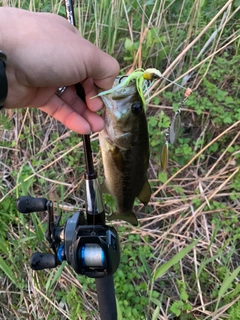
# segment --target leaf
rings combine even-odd
[[[45,287],[47,292],[48,292],[48,291],[51,287],[51,282],[54,275],[54,272],[56,272],[56,270],[53,270],[51,271],[49,276]]]
[[[1,251],[7,255],[8,253],[8,249],[9,251],[8,246],[8,244],[3,240],[1,238],[0,245],[0,251]]]
[[[119,302],[116,296],[116,302],[117,310],[118,320],[123,320],[122,312],[120,307]]]
[[[238,7],[240,6],[240,0],[235,0],[233,4],[233,6],[237,8]]]
[[[219,144],[217,143],[213,143],[211,146],[211,150],[212,152],[216,152],[219,148]]]
[[[226,116],[225,118],[224,116],[223,122],[226,123],[230,124],[232,121],[231,117],[230,116]]]
[[[134,48],[134,43],[128,38],[126,38],[124,45],[124,46],[126,50],[127,51],[131,53],[133,52]]]
[[[186,291],[184,290],[182,290],[180,294],[180,298],[184,301],[188,300],[188,295]]]
[[[167,172],[161,172],[161,170],[158,174],[158,178],[160,182],[165,183],[167,181],[168,177],[167,176]]]
[[[153,279],[156,280],[161,277],[164,273],[168,271],[172,266],[176,264],[190,252],[194,246],[198,243],[199,239],[194,241],[190,244],[190,245],[185,248],[184,248],[181,250],[172,258],[167,262],[162,265],[154,272]]]
[[[57,272],[56,272],[54,277],[51,283],[51,286],[53,286],[58,279],[59,279],[66,264],[66,261],[64,261],[58,269]]]
[[[209,262],[210,263],[218,258],[223,254],[221,250],[217,255],[215,255],[210,258],[206,260],[201,263],[199,268],[198,271],[198,278],[199,278],[202,271],[206,266]]]
[[[0,267],[11,281],[15,284],[17,284],[16,278],[15,277],[12,271],[9,267],[5,262],[1,256],[0,257]]]
[[[175,301],[170,308],[170,311],[176,315],[178,317],[180,316],[182,309],[183,305],[184,305],[183,301],[179,300],[181,301]]]
[[[66,10],[65,6],[60,6],[58,13],[60,15],[64,17],[66,16]]]
[[[19,245],[20,243],[24,243],[34,239],[37,237],[34,236],[30,236],[28,237],[22,238],[18,240]]]
[[[150,269],[148,264],[145,258],[146,257],[144,257],[142,252],[140,252],[140,259],[143,265],[149,279],[150,283],[152,283],[152,277]]]
[[[46,291],[47,291],[52,288],[52,287],[59,278],[61,276],[64,266],[65,268],[66,262],[65,260],[61,265],[57,270],[58,271],[54,270],[51,272],[46,285]],[[55,273],[55,275],[53,274]],[[53,276],[54,275],[54,278]]]
[[[160,307],[161,305],[160,301],[158,299],[154,298],[151,297],[150,299],[152,303],[156,304],[155,305]]]
[[[218,299],[217,304],[215,309],[215,313],[218,308],[219,303],[221,299],[225,293],[229,288],[234,280],[237,276],[240,271],[240,266],[234,270],[230,276],[226,273],[225,278],[218,293]]]
[[[234,104],[234,100],[231,96],[227,96],[226,98],[225,96],[225,103],[228,104]]]
[[[146,45],[147,49],[150,49],[154,41],[153,40],[152,34],[152,30],[148,30],[146,37]]]
[[[158,318],[158,317],[160,310],[160,306],[157,306],[153,313],[152,320],[157,320]]]

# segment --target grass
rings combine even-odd
[[[225,319],[240,320],[239,245],[240,182],[239,159],[240,132],[239,53],[239,1],[159,1],[138,1],[80,0],[75,2],[76,18],[82,35],[119,60],[122,73],[127,73],[138,67],[154,67],[160,69],[164,76],[194,90],[182,111],[182,131],[176,144],[170,147],[169,163],[166,173],[161,172],[160,159],[161,149],[164,142],[164,132],[174,114],[183,95],[182,91],[162,80],[157,82],[149,94],[147,112],[151,150],[151,156],[148,174],[153,193],[149,204],[145,209],[136,202],[140,226],[136,228],[119,221],[113,223],[119,233],[122,251],[121,264],[115,275],[115,286],[120,319],[198,319]],[[64,220],[78,207],[83,206],[82,189],[84,162],[82,143],[79,137],[39,110],[6,110],[0,117],[1,146],[0,151],[0,221],[0,319],[99,319],[95,286],[93,280],[76,275],[68,265],[61,269],[34,272],[30,269],[28,259],[34,251],[48,252],[48,246],[44,238],[46,219],[45,214],[22,216],[15,209],[15,199],[20,195],[45,196],[57,202],[56,212],[64,211]],[[63,1],[21,1],[20,6],[26,9],[64,14]],[[101,174],[102,170],[97,138],[95,134],[92,138],[94,162]],[[1,5],[19,6],[18,1],[0,1]]]

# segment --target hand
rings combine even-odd
[[[103,107],[101,98],[88,99],[97,94],[95,85],[105,90],[110,89],[119,71],[119,66],[116,60],[96,47],[88,41],[82,38],[76,28],[71,25],[67,20],[57,15],[46,13],[36,13],[14,8],[0,7],[0,49],[6,53],[8,60],[7,64],[8,94],[4,107],[9,108],[36,107],[47,113],[60,121],[70,129],[81,134],[88,134],[93,131],[99,131],[105,126],[102,118],[95,113]],[[81,82],[86,93],[86,105],[76,94],[74,84]],[[60,86],[68,87],[60,98],[54,93]]]

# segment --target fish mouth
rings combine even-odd
[[[107,117],[111,118],[113,120],[114,118],[118,120],[120,120],[123,115],[127,113],[129,106],[132,102],[131,102],[133,98],[136,94],[137,93],[136,82],[135,80],[130,81],[130,82],[122,87],[118,87],[122,77],[117,77],[114,82],[113,87],[112,86],[113,92],[110,94],[101,97],[106,108]]]
[[[120,100],[129,96],[130,95],[134,94],[137,90],[136,85],[136,81],[133,80],[131,81],[123,87],[116,89],[111,93],[111,98],[114,100]],[[112,89],[121,83],[121,80],[126,76],[117,76],[113,84]]]

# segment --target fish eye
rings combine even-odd
[[[136,102],[135,102],[131,105],[131,109],[134,114],[138,114],[142,111],[143,107],[142,103],[138,101]]]

